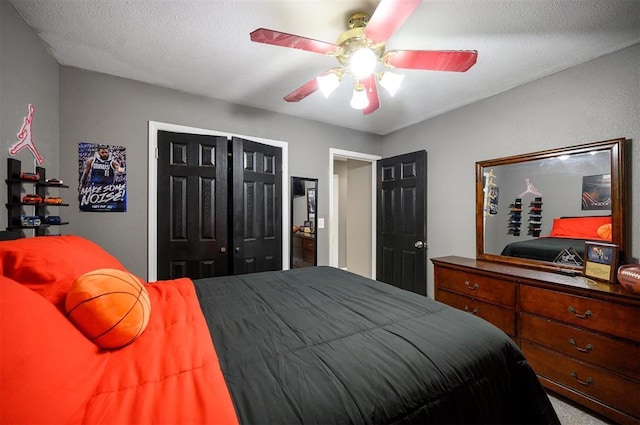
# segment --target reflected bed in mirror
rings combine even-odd
[[[291,221],[292,225],[291,244],[290,250],[291,254],[290,262],[291,268],[297,268],[308,267],[317,265],[317,199],[318,179],[299,177],[291,177]]]
[[[579,272],[583,267],[584,246],[585,240],[618,245],[621,259],[625,250],[624,207],[624,138],[576,146],[476,162],[476,249],[478,258],[515,264],[533,268],[574,271]]]

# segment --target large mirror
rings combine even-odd
[[[291,268],[298,268],[314,266],[317,264],[317,219],[318,179],[301,177],[291,177],[291,216],[292,230],[291,239],[290,260]]]
[[[477,162],[476,167],[476,248],[477,258],[514,264],[532,268],[565,271],[578,274],[583,268],[584,241],[618,245],[619,259],[623,261],[626,244],[624,206],[624,161],[625,139],[616,139],[576,146]]]

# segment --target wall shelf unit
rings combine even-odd
[[[49,195],[52,189],[69,188],[69,186],[62,184],[46,182],[46,170],[42,167],[36,167],[35,173],[38,175],[37,179],[22,176],[21,161],[13,158],[7,158],[7,194],[8,198],[6,206],[8,210],[7,221],[7,231],[21,232],[24,236],[24,230],[32,230],[35,236],[43,236],[51,234],[48,231],[51,227],[65,225],[70,223],[61,220],[55,224],[46,222],[46,217],[58,217],[60,216],[49,214],[49,209],[70,206],[66,203],[50,204],[43,202]],[[38,217],[40,224],[36,226],[26,226],[22,224],[21,217],[26,216]],[[23,202],[24,195],[29,193],[35,194],[40,197],[43,201],[35,203],[28,203]]]

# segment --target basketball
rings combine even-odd
[[[604,224],[597,229],[597,234],[600,238],[608,240],[611,240],[612,233],[611,224]]]
[[[65,307],[66,314],[70,321],[89,339],[101,348],[114,349],[123,347],[134,341],[145,329],[148,323],[150,315],[150,302],[148,293],[143,283],[135,276],[127,272],[115,269],[99,269],[81,275],[74,282],[66,298]]]

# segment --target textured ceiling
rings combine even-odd
[[[351,0],[10,0],[25,21],[41,39],[60,64],[105,73],[289,115],[382,135],[631,45],[640,42],[640,0],[425,0],[387,42],[386,49],[445,50],[478,50],[478,62],[466,73],[402,70],[405,77],[401,90],[392,98],[380,90],[381,109],[367,116],[348,107],[353,84],[345,78],[340,88],[326,100],[319,91],[296,103],[286,103],[283,97],[327,69],[339,65],[334,58],[300,50],[250,42],[249,32],[262,27],[333,43],[346,28],[346,20],[355,11],[374,12],[378,1]]]

